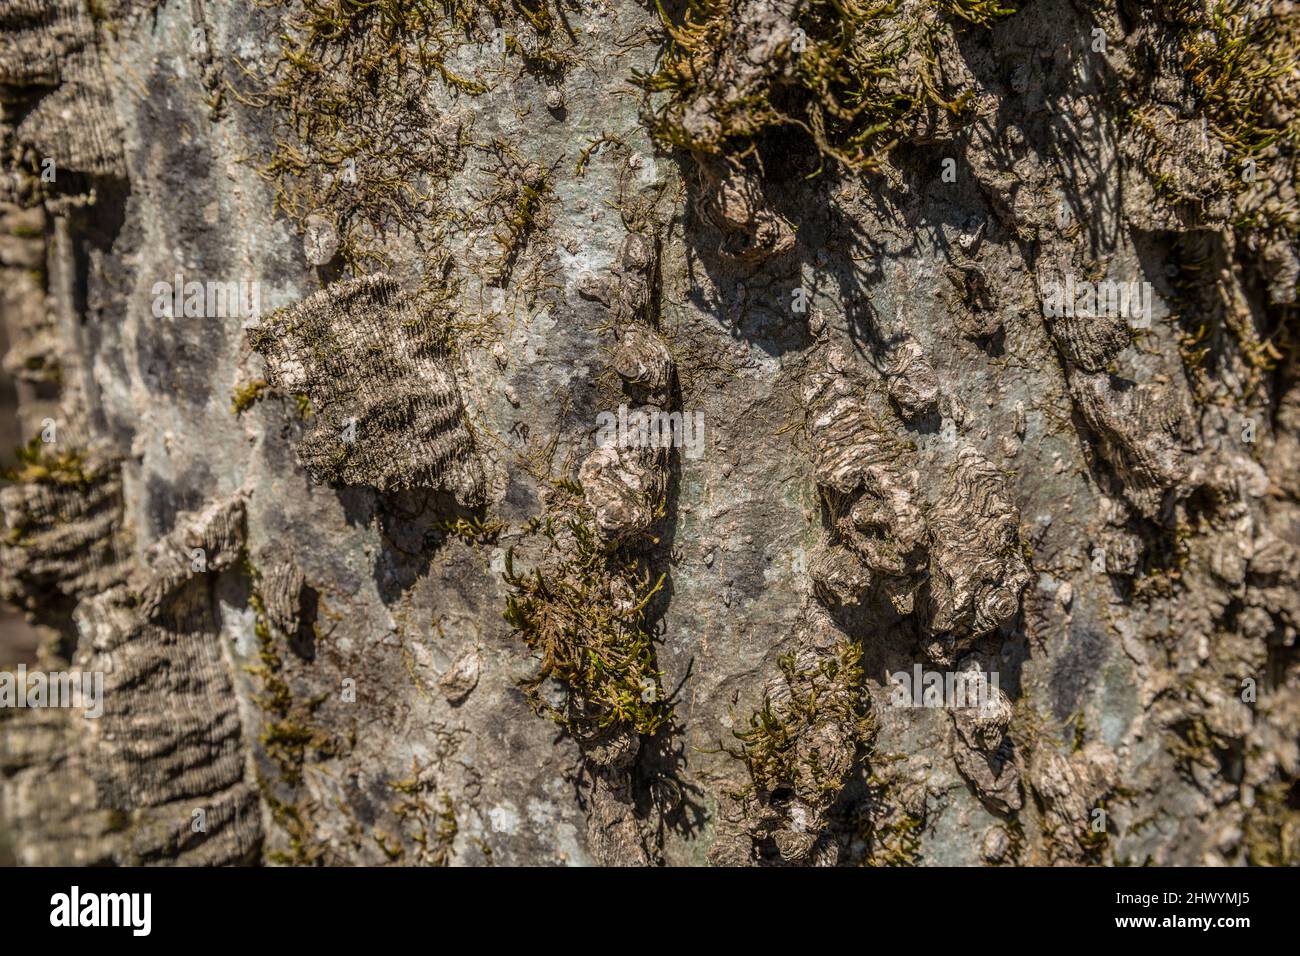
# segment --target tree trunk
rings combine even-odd
[[[1297,12],[1290,2],[904,0],[877,10],[839,0],[696,0],[657,7],[632,0],[312,0],[9,0],[0,3],[3,317],[22,448],[1,491],[0,594],[40,630],[40,647],[0,690],[0,845],[19,864],[1181,864],[1294,863],[1299,859],[1300,387],[1297,380]],[[87,699],[52,706],[58,672],[86,679]]]

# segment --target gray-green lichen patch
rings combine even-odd
[[[305,435],[296,445],[297,456],[316,481],[329,484],[373,486],[383,493],[411,488],[444,489],[466,505],[482,501],[483,477],[465,417],[443,319],[416,309],[393,279],[378,274],[339,282],[276,314],[248,333],[250,344],[266,357],[270,382],[284,394],[306,394],[313,413]]]

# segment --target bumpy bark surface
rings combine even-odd
[[[897,0],[692,0],[663,6],[630,0],[433,0],[209,2],[172,0],[0,0],[0,299],[25,446],[0,491],[0,594],[49,634],[36,668],[104,672],[104,715],[0,707],[0,841],[20,863],[807,865],[1300,863],[1300,372],[1297,327],[1300,9],[1285,0]],[[984,701],[976,708],[901,687],[897,673],[945,675]]]

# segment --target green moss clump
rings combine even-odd
[[[1258,866],[1300,866],[1300,810],[1295,805],[1296,782],[1291,780],[1276,780],[1260,788],[1256,794],[1255,801],[1246,818],[1244,839],[1248,863]]]
[[[257,643],[258,663],[244,668],[262,684],[253,701],[264,713],[263,729],[259,741],[267,757],[280,772],[277,781],[268,780],[259,768],[257,775],[258,788],[274,822],[288,840],[288,851],[270,851],[265,856],[269,862],[287,865],[317,865],[327,862],[329,848],[315,839],[310,806],[305,810],[290,798],[282,796],[283,787],[296,788],[301,785],[309,751],[328,757],[336,752],[335,739],[312,724],[312,719],[325,697],[305,701],[295,697],[283,674],[283,662],[258,588],[261,575],[246,556],[244,565],[250,584],[249,606],[254,612],[254,631]]]
[[[800,671],[794,654],[782,656],[778,663],[790,692],[788,698],[775,702],[766,697],[761,708],[749,718],[747,730],[732,732],[741,743],[741,754],[755,788],[766,793],[789,787],[797,797],[812,805],[826,805],[843,788],[843,774],[830,769],[818,746],[808,744],[813,729],[823,724],[833,727],[837,738],[861,755],[875,736],[861,666],[861,644],[845,644],[836,655],[819,659],[813,667]]]
[[[1215,0],[1207,6],[1187,0],[1178,6],[1179,44],[1182,66],[1203,107],[1211,132],[1223,143],[1233,160],[1231,181],[1241,195],[1236,225],[1294,237],[1300,233],[1300,207],[1293,198],[1300,187],[1300,105],[1295,78],[1297,46],[1300,42],[1300,15],[1289,13],[1249,16],[1254,6],[1245,0]],[[1272,185],[1260,199],[1251,199],[1253,181],[1288,182],[1290,191]],[[1246,172],[1253,164],[1254,176]]]
[[[652,583],[648,574],[640,574],[631,560],[605,554],[584,504],[575,501],[567,511],[548,514],[535,528],[546,540],[552,561],[528,574],[514,570],[513,549],[507,552],[504,579],[511,589],[503,617],[541,659],[539,675],[524,684],[536,712],[554,720],[579,739],[588,739],[608,730],[624,729],[641,734],[654,734],[671,715],[661,689],[661,675],[656,666],[652,634],[647,627],[647,607],[663,585],[663,576]],[[553,677],[569,689],[566,705],[560,709],[545,701],[539,691],[542,684]]]
[[[0,472],[0,479],[11,483],[46,484],[85,488],[90,486],[101,476],[101,472],[89,464],[83,451],[76,449],[55,451],[50,444],[44,443],[39,435],[26,444],[15,449],[16,465]]]
[[[467,520],[464,516],[458,516],[454,519],[442,519],[436,524],[445,534],[456,537],[471,546],[480,546],[494,543],[505,528],[505,524],[497,520],[484,520],[476,515]]]
[[[489,281],[501,286],[509,280],[516,262],[534,233],[550,223],[549,207],[555,198],[551,186],[551,172],[536,164],[526,162],[516,150],[503,140],[497,139],[485,148],[493,155],[495,164],[494,185],[489,195],[477,197],[491,218],[492,236],[498,248],[498,255],[491,265]]]
[[[340,256],[357,275],[391,266],[387,240],[397,233],[411,240],[422,254],[436,253],[447,230],[461,224],[454,206],[446,198],[446,183],[461,165],[471,139],[467,124],[451,128],[439,123],[424,95],[433,83],[460,95],[477,96],[490,91],[486,82],[459,73],[451,66],[455,52],[467,42],[483,48],[500,29],[506,53],[515,54],[525,69],[545,75],[562,74],[574,60],[558,0],[263,0],[263,4],[282,12],[279,58],[268,75],[243,68],[250,85],[234,96],[248,107],[273,109],[277,117],[275,150],[260,172],[276,189],[276,207],[303,229],[312,213],[327,214],[337,228]]]
[[[941,0],[940,7],[950,14],[977,26],[988,27],[1006,17],[1018,12],[1016,4],[1005,4],[996,0]]]
[[[254,589],[249,601],[255,615],[254,629],[258,647],[258,664],[245,669],[261,681],[261,692],[254,699],[267,718],[259,740],[269,759],[277,765],[282,782],[291,787],[300,786],[308,750],[325,756],[334,752],[334,743],[330,735],[312,724],[315,712],[325,700],[324,696],[308,700],[297,699],[283,676],[283,664],[260,594],[256,591],[259,575],[249,566],[249,573]]]
[[[517,32],[508,34],[505,39],[507,50],[521,57],[526,69],[538,75],[554,79],[560,77],[578,61],[565,37],[559,0],[477,0],[495,23],[516,23],[529,29],[530,35],[523,35]]]
[[[454,800],[446,793],[439,794],[436,807],[428,800],[434,788],[418,771],[405,780],[390,782],[388,787],[403,796],[393,807],[393,813],[402,821],[405,833],[416,847],[419,864],[440,867],[448,866],[453,855],[454,843],[460,830]]]
[[[872,867],[916,867],[921,863],[920,839],[924,821],[911,813],[897,812],[885,822],[869,826],[866,833],[871,847],[864,860],[866,865]]]
[[[945,23],[931,10],[904,12],[899,3],[861,0],[808,0],[797,14],[796,29],[771,53],[771,68],[762,73],[735,67],[743,54],[736,49],[737,24],[744,13],[745,0],[690,0],[680,23],[665,23],[672,43],[658,71],[639,79],[646,90],[668,97],[653,115],[652,132],[661,143],[707,156],[743,156],[763,133],[780,128],[803,130],[823,155],[856,172],[877,166],[878,154],[891,148],[903,130],[920,122],[929,110],[956,118],[964,113],[973,91],[945,92],[936,47]],[[987,0],[951,2],[941,6],[973,23],[986,23],[1014,11]]]
[[[1269,338],[1263,337],[1250,317],[1233,308],[1217,280],[1218,260],[1208,232],[1191,232],[1175,238],[1171,248],[1170,263],[1174,268],[1169,280],[1172,293],[1170,299],[1179,323],[1179,354],[1194,396],[1198,402],[1222,401],[1224,381],[1218,371],[1230,336],[1245,364],[1238,399],[1248,401],[1262,395],[1283,355]]]
[[[1293,148],[1300,139],[1300,129],[1294,121],[1288,126],[1279,125],[1269,102],[1276,82],[1295,69],[1295,33],[1275,17],[1246,17],[1249,4],[1239,0],[1216,0],[1206,8],[1201,3],[1187,4],[1182,17],[1183,31],[1180,44],[1183,65],[1210,118],[1213,131],[1240,157],[1256,155],[1271,145],[1285,140]]]
[[[274,109],[278,119],[275,151],[261,174],[276,186],[276,206],[302,228],[308,216],[325,209],[337,224],[341,256],[356,271],[389,265],[384,239],[390,232],[402,231],[427,247],[449,212],[435,191],[458,162],[465,142],[463,129],[449,142],[415,95],[435,79],[473,96],[486,88],[453,72],[446,61],[456,43],[444,0],[269,0],[271,5],[285,12],[279,59],[269,77],[253,76],[258,92],[240,98],[245,104]]]
[[[390,862],[395,862],[399,860],[404,856],[405,852],[404,848],[399,844],[389,844],[389,835],[384,831],[379,829],[375,829],[372,835],[375,842],[384,853]]]
[[[266,856],[268,862],[285,865],[319,865],[325,862],[326,847],[314,842],[310,825],[299,806],[279,799],[259,775],[258,782],[261,795],[271,813],[272,819],[288,838],[288,851],[270,851]]]
[[[232,394],[231,410],[237,417],[262,398],[269,385],[265,380],[259,379],[234,390]]]

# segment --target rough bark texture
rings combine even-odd
[[[697,0],[664,7],[627,0],[311,1],[115,0],[0,0],[0,300],[25,447],[0,491],[0,593],[49,634],[35,668],[105,673],[104,715],[0,707],[0,839],[19,863],[224,864],[1294,864],[1300,861],[1300,366],[1297,362],[1299,9],[1293,2],[904,0],[880,9],[848,0]],[[984,701],[977,709],[905,690],[897,673],[949,675]],[[677,422],[671,448],[638,442],[639,424]]]

